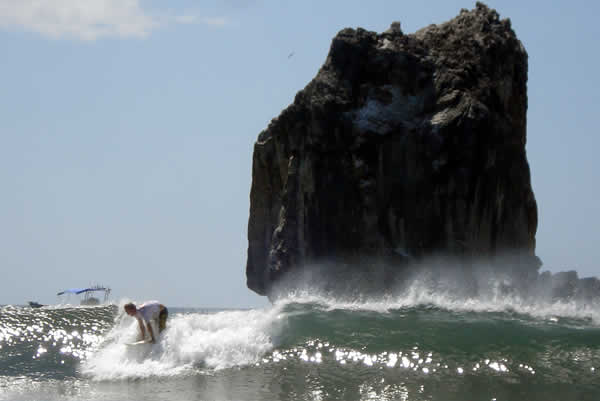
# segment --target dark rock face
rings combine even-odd
[[[339,266],[369,275],[375,264],[385,265],[381,279],[383,286],[397,278],[412,263],[432,255],[448,255],[468,265],[470,260],[492,259],[508,251],[519,263],[511,263],[525,276],[536,275],[540,264],[535,255],[535,235],[537,227],[537,205],[531,188],[529,167],[526,156],[527,54],[511,28],[510,20],[500,20],[496,12],[479,3],[473,11],[462,10],[455,19],[440,25],[432,25],[408,36],[402,33],[399,22],[382,34],[356,29],[344,29],[333,39],[328,57],[316,77],[296,96],[294,102],[260,134],[254,148],[248,236],[247,287],[262,295],[270,295],[274,284],[290,274],[318,264],[322,274]]]

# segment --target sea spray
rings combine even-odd
[[[462,312],[487,313],[503,313],[507,316],[523,315],[538,319],[555,321],[559,319],[572,322],[583,322],[587,325],[600,326],[600,308],[599,304],[582,303],[575,300],[563,300],[549,301],[545,300],[533,301],[529,299],[525,300],[516,296],[507,296],[490,299],[483,299],[475,297],[463,299],[458,299],[446,294],[435,294],[424,292],[417,288],[411,288],[410,292],[404,295],[365,299],[358,301],[339,300],[335,298],[297,293],[285,299],[279,299],[276,304],[281,305],[293,303],[318,305],[325,310],[371,311],[385,313],[392,311],[413,308],[424,308],[445,310],[451,313]]]
[[[200,369],[222,369],[234,366],[242,366],[254,363],[273,347],[270,337],[278,331],[279,308],[275,307],[266,310],[224,311],[213,313],[193,313],[175,314],[168,319],[167,328],[161,335],[156,344],[126,345],[135,338],[137,327],[136,319],[117,319],[116,325],[106,336],[107,342],[82,364],[83,373],[99,380],[138,378],[153,376],[171,376],[194,372]]]
[[[373,310],[383,312],[392,309],[430,305],[452,311],[495,312],[513,312],[541,318],[565,318],[586,319],[600,325],[600,297],[588,297],[575,293],[568,296],[559,296],[551,280],[533,280],[527,286],[520,282],[518,277],[503,270],[496,270],[485,264],[480,263],[467,269],[447,261],[430,259],[422,262],[419,270],[408,273],[404,276],[404,281],[391,288],[367,292],[353,291],[350,287],[357,278],[353,276],[340,285],[332,286],[320,275],[318,265],[312,266],[307,272],[294,276],[296,280],[291,287],[284,282],[277,290],[277,295],[274,299],[275,304],[298,302],[326,304],[330,308]],[[368,280],[368,273],[363,272],[359,277]]]

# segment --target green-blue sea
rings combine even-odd
[[[589,400],[600,401],[600,317],[598,305],[573,301],[526,301],[510,297],[461,299],[413,291],[397,297],[351,300],[295,294],[262,309],[237,310],[170,307],[168,326],[156,344],[136,346],[126,345],[137,338],[136,321],[122,313],[121,303],[90,307],[59,305],[36,308],[7,305],[0,307],[0,400],[330,400]]]

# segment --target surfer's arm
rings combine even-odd
[[[137,318],[141,333],[141,340],[144,340],[146,336],[145,329],[144,325],[141,318],[137,317],[135,318]]]
[[[147,322],[147,327],[150,334],[152,344],[153,343],[156,343],[155,338],[152,327],[150,323],[151,322]]]

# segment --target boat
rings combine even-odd
[[[44,306],[44,305],[39,303],[35,301],[29,301],[28,303],[31,308],[40,308]]]
[[[79,295],[83,294],[83,298],[81,299],[80,304],[88,306],[91,305],[99,305],[101,302],[98,297],[93,296],[94,293],[99,292],[104,292],[104,297],[103,302],[106,303],[110,294],[111,290],[110,288],[98,285],[86,288],[80,288],[68,289],[57,293],[58,296],[66,294],[74,294]]]

